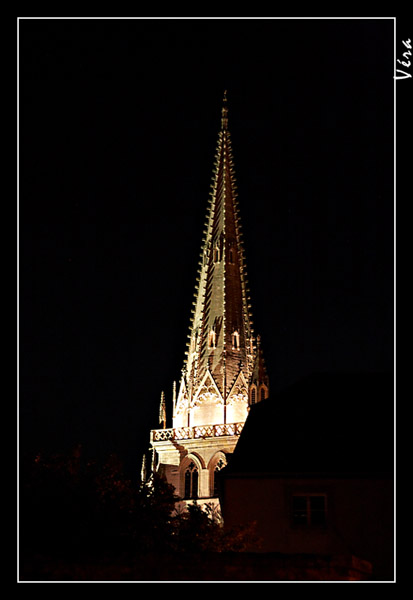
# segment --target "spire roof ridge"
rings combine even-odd
[[[252,374],[255,359],[252,316],[248,302],[245,258],[236,190],[234,165],[230,134],[228,130],[228,118],[227,97],[225,91],[222,107],[221,129],[218,134],[218,139],[214,158],[212,183],[205,226],[203,231],[202,248],[196,282],[195,292],[196,300],[193,304],[189,340],[184,369],[185,378],[191,389],[195,391],[199,385],[206,368],[210,369],[225,398],[229,383],[234,381],[241,369],[247,381]]]

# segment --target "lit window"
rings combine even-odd
[[[239,333],[236,331],[235,330],[232,334],[232,349],[239,350],[240,345],[239,342]]]
[[[208,342],[209,349],[210,348],[215,348],[216,346],[216,335],[215,330],[212,329],[209,333]]]
[[[255,404],[256,402],[256,389],[254,386],[251,391],[251,404]]]
[[[184,499],[194,499],[198,498],[198,470],[195,464],[192,461],[187,468],[185,472],[185,482]]]
[[[308,495],[302,494],[292,496],[292,524],[296,525],[309,527],[326,526],[326,496],[319,494],[310,494]]]

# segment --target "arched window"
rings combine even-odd
[[[198,470],[195,464],[192,461],[186,469],[185,474],[185,480],[184,499],[194,499],[198,498]]]
[[[216,346],[216,334],[214,329],[210,329],[212,330],[209,333],[208,340],[208,344],[209,348],[215,348]]]
[[[239,335],[238,331],[234,331],[232,334],[232,349],[235,350],[239,350],[240,346],[239,339]]]
[[[215,263],[220,262],[220,249],[217,243],[214,248],[214,261]]]
[[[256,389],[254,386],[251,391],[251,405],[255,404],[256,402]]]
[[[217,463],[214,469],[213,488],[213,497],[218,497],[219,493],[218,479],[217,474],[225,465],[224,459],[220,459]]]
[[[266,388],[262,387],[260,393],[260,397],[261,401],[265,399],[265,389]]]
[[[230,264],[233,264],[234,262],[234,251],[233,247],[230,247],[229,250],[228,260]]]

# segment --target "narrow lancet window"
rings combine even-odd
[[[187,468],[185,472],[185,479],[184,486],[185,484],[184,495],[185,499],[194,499],[198,498],[198,470],[195,464],[192,461]]]
[[[214,329],[211,329],[210,333],[209,331],[208,344],[209,348],[215,348],[216,346],[216,334]]]
[[[239,334],[238,331],[234,331],[232,334],[232,349],[235,350],[239,350],[240,348]]]
[[[255,404],[256,402],[256,389],[254,386],[251,391],[251,405]]]

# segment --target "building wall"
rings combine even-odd
[[[221,503],[225,525],[229,527],[255,522],[257,534],[262,541],[261,551],[291,554],[303,553],[318,554],[352,554],[362,559],[370,561],[376,574],[392,579],[393,557],[393,485],[391,480],[383,479],[334,479],[249,477],[237,478],[225,477],[221,483],[222,487]],[[297,525],[293,523],[292,508],[292,495],[325,495],[326,503],[326,526]]]
[[[234,423],[245,422],[248,415],[248,402],[247,397],[244,402],[236,402],[228,406],[226,410],[227,414],[226,419],[227,423]]]
[[[190,426],[204,425],[215,424],[224,424],[224,409],[223,405],[219,405],[215,402],[204,403],[191,409],[190,416]]]
[[[222,436],[214,438],[181,440],[170,440],[152,443],[158,458],[157,470],[165,476],[168,482],[174,485],[177,494],[180,498],[184,498],[185,482],[185,472],[189,464],[193,461],[198,471],[198,499],[202,505],[202,500],[209,500],[213,497],[215,470],[219,461],[227,465],[227,455],[233,452],[239,436],[233,436]]]

